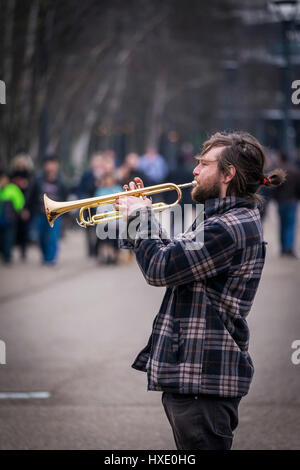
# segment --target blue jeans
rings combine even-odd
[[[44,263],[54,264],[58,253],[58,242],[60,235],[60,231],[61,223],[60,219],[56,220],[54,224],[53,228],[50,227],[47,219],[45,214],[38,214],[36,217],[36,222],[38,234],[40,248],[42,253]]]
[[[296,231],[297,202],[298,201],[285,201],[278,203],[278,208],[280,220],[280,232],[281,252],[284,253],[293,251],[294,247]]]

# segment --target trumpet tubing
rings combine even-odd
[[[91,213],[91,208],[96,208],[102,205],[113,204],[115,203],[117,198],[130,196],[141,197],[142,198],[156,194],[169,191],[177,191],[177,199],[174,203],[168,204],[162,202],[151,205],[154,211],[160,211],[175,206],[181,201],[182,195],[182,189],[194,186],[196,181],[192,182],[179,185],[172,183],[164,183],[148,187],[125,191],[109,195],[83,199],[73,201],[59,202],[51,200],[45,193],[44,196],[44,203],[46,216],[51,227],[53,227],[54,222],[59,216],[76,209],[80,209],[79,214],[79,225],[86,227],[101,223],[106,223],[110,221],[120,219],[123,215],[118,211],[113,211],[100,213],[93,215]],[[85,219],[84,214],[85,210],[89,212],[88,219]]]

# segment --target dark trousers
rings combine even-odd
[[[26,259],[26,253],[28,244],[28,240],[29,236],[28,237],[29,227],[29,222],[27,221],[22,220],[20,216],[19,216],[17,221],[16,228],[16,244],[19,245],[22,259]]]
[[[15,238],[15,226],[13,225],[9,225],[4,227],[0,227],[0,252],[2,252],[2,256],[5,263],[9,263],[11,262],[12,252],[14,244]]]
[[[233,432],[238,424],[238,406],[241,398],[224,398],[211,395],[191,395],[163,392],[162,401],[166,414],[172,428],[175,441],[178,450],[230,450],[232,445],[233,437]]]

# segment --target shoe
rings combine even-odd
[[[296,253],[291,250],[287,250],[289,251],[282,252],[281,255],[282,256],[286,256],[292,258],[299,259],[299,258]]]
[[[48,266],[52,267],[56,266],[56,261],[43,261],[42,264],[44,266]]]

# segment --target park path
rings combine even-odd
[[[28,262],[23,264],[15,257],[14,266],[0,268],[1,283],[0,292],[0,338],[6,342],[7,365],[0,365],[0,392],[49,392],[49,399],[0,400],[0,449],[175,449],[172,434],[161,406],[161,393],[146,392],[146,375],[133,370],[130,366],[139,350],[145,345],[151,330],[152,321],[159,307],[164,289],[151,287],[146,284],[135,263],[123,263],[117,266],[100,267],[92,260],[85,257],[85,239],[80,229],[67,233],[61,244],[60,260],[55,268],[40,267],[38,252],[34,247],[30,249]],[[294,365],[291,360],[291,343],[300,337],[300,303],[299,298],[300,260],[278,258],[277,222],[275,206],[271,204],[265,226],[265,239],[268,243],[267,257],[262,279],[249,319],[251,335],[250,350],[255,366],[255,373],[250,392],[242,401],[240,407],[240,423],[235,435],[234,449],[300,449],[300,365]]]

